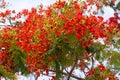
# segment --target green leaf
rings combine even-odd
[[[116,9],[120,10],[120,0],[117,5]]]
[[[75,33],[73,33],[69,35],[69,34],[64,35],[67,37],[69,43],[73,43],[76,42],[76,38]]]
[[[1,77],[7,78],[11,80],[16,80],[13,73],[7,72],[4,67],[5,66],[0,65],[0,76],[3,76]]]
[[[22,73],[26,73],[27,69],[27,67],[25,65],[25,61],[26,61],[24,56],[26,55],[22,56],[19,56],[24,54],[20,53],[20,55],[15,55],[18,56],[19,60],[18,58],[18,61],[16,61],[17,59],[17,57],[14,58],[16,62],[17,67],[18,65],[18,71],[19,69]]]
[[[17,48],[12,50],[11,48],[12,56],[11,60],[12,58],[15,63],[15,67],[14,71],[16,72],[21,71],[23,75],[24,74],[28,74],[27,67],[25,65],[26,61],[25,63],[27,55],[27,54],[21,51],[21,49]]]
[[[47,51],[46,53],[49,54],[55,54],[55,52],[57,45],[55,44],[53,44],[52,48]]]
[[[117,52],[116,51],[112,51],[111,56],[110,64],[115,66],[113,67],[119,69],[120,69],[120,54]]]
[[[92,45],[90,48],[86,47],[86,51],[90,54],[90,53],[94,53],[95,51],[95,49]]]

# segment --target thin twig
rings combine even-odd
[[[69,73],[66,69],[65,67],[65,71],[68,73]]]
[[[71,73],[71,77],[72,77],[78,80],[84,80],[84,79],[76,76],[72,74]],[[68,73],[62,72],[62,74],[68,76]],[[53,70],[48,70],[54,72],[56,71]]]
[[[82,59],[87,59],[93,56],[95,54],[93,53],[87,57],[81,57],[80,55],[79,59],[81,60]]]
[[[77,56],[75,62],[70,71],[68,75],[68,76],[67,80],[70,80],[71,75],[78,61],[78,60]]]
[[[86,72],[83,70],[82,70],[85,76],[86,78]]]
[[[37,78],[39,77],[35,77],[35,80],[39,79]]]
[[[7,17],[8,20],[12,28],[13,25],[10,17]]]
[[[94,60],[92,56],[91,58],[92,62],[91,60],[92,63],[91,70],[94,66]]]

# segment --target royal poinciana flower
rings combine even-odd
[[[86,74],[86,76],[91,76],[95,74],[95,70],[89,70]]]
[[[99,67],[98,68],[101,70],[105,70],[105,66],[101,64],[97,66]]]
[[[0,53],[0,58],[4,58],[5,53],[3,52]]]
[[[46,9],[40,8],[41,9],[32,8],[30,11],[26,9],[23,10],[14,16],[11,17],[12,21],[20,18],[24,16],[25,20],[23,21],[19,21],[12,25],[11,24],[12,28],[7,27],[2,29],[0,35],[0,65],[3,65],[7,71],[13,72],[21,70],[23,72],[27,71],[31,73],[36,71],[36,77],[40,76],[40,72],[46,71],[48,76],[49,72],[49,69],[54,69],[51,71],[55,72],[56,70],[56,76],[60,75],[62,74],[61,70],[63,70],[68,67],[72,66],[75,62],[75,66],[79,68],[83,71],[86,69],[89,69],[86,73],[86,77],[95,75],[97,73],[96,69],[91,69],[95,67],[93,67],[90,69],[87,66],[87,62],[85,62],[86,59],[89,63],[89,60],[93,60],[97,54],[97,52],[104,51],[106,51],[104,47],[108,44],[107,40],[109,41],[114,35],[120,31],[120,25],[117,20],[119,19],[119,18],[118,14],[114,14],[114,17],[106,21],[103,20],[105,19],[101,16],[87,15],[84,14],[84,10],[82,9],[85,9],[83,5],[78,5],[80,4],[76,1],[71,0],[71,2],[69,3],[65,1],[60,1],[60,0]],[[11,14],[15,14],[15,11],[10,11],[8,10],[0,13],[0,16],[5,17]],[[105,66],[101,65],[96,66],[102,71],[106,70]],[[105,45],[104,44],[101,48],[101,44],[98,40],[98,44],[96,41],[99,39],[103,39]],[[90,5],[92,0],[87,4],[85,5]],[[80,65],[77,65],[78,61],[80,61]],[[23,71],[21,69],[21,67],[24,68],[25,71]],[[3,47],[5,49],[2,51]],[[54,77],[51,79],[54,80]],[[99,8],[99,4],[97,7]],[[70,72],[70,76],[72,75]],[[7,64],[9,65],[4,65]]]

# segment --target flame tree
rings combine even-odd
[[[101,9],[99,2],[99,0],[92,0],[84,2],[83,2],[79,0],[73,1],[74,0],[66,1],[62,1],[60,0],[46,8],[45,10],[41,4],[38,9],[34,8],[30,10],[24,9],[21,12],[17,13],[13,10],[7,10],[4,12],[0,12],[1,23],[5,23],[7,19],[9,21],[9,25],[6,25],[5,28],[1,29],[0,32],[0,75],[1,77],[5,77],[7,79],[16,79],[12,75],[19,71],[23,74],[27,74],[36,73],[36,80],[42,74],[49,76],[49,72],[52,72],[56,74],[52,76],[52,80],[59,80],[63,78],[63,76],[67,76],[67,80],[70,80],[70,78],[74,78],[80,80],[85,80],[83,79],[90,80],[103,80],[107,79],[112,80],[117,80],[117,77],[115,76],[116,72],[120,67],[119,62],[120,64],[120,56],[119,51],[115,51],[112,47],[119,49],[119,45],[120,41],[119,39],[120,35],[119,36],[120,28],[119,17],[118,13],[115,13],[114,16],[109,18],[108,20],[104,21],[104,18],[101,16],[96,16],[94,15],[94,11],[88,15],[85,15],[85,11],[92,12],[87,9],[92,5],[94,5],[93,1],[96,3],[97,10]],[[74,69],[78,69],[78,72],[83,72],[84,78],[76,75],[74,73]],[[19,18],[24,18],[25,20],[23,21]],[[104,62],[105,61],[108,63],[104,64]],[[98,63],[95,62],[97,61]],[[97,64],[96,66],[94,65]]]

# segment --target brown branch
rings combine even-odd
[[[80,78],[72,74],[71,75],[70,77],[72,77],[78,80],[85,80],[82,78]],[[69,75],[66,73],[62,73],[67,76]]]
[[[71,75],[78,61],[78,60],[77,56],[74,64],[72,67],[72,68],[68,74],[68,76],[67,80],[70,80]]]
[[[92,63],[91,70],[94,66],[94,60],[92,56],[91,58],[92,62],[91,60]]]
[[[36,76],[35,79],[36,80],[39,78]]]
[[[81,60],[82,59],[87,59],[93,56],[95,54],[93,53],[87,57],[83,57],[79,56],[78,58]]]
[[[84,79],[76,76],[72,74],[71,73],[71,77],[72,77],[78,80],[84,80]],[[68,76],[70,74],[63,72],[62,73],[63,75]],[[53,70],[48,70],[54,72],[56,71]]]
[[[11,27],[13,26],[11,19],[11,17],[7,17]]]

